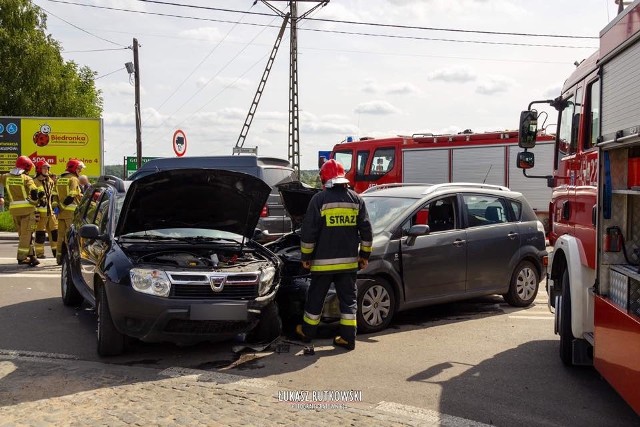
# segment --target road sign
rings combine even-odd
[[[137,164],[137,157],[132,156],[128,156],[126,157],[125,158],[125,175],[127,178],[129,177],[138,169]],[[150,160],[157,158],[158,157],[142,157],[141,160],[143,165]]]
[[[178,157],[182,157],[186,153],[187,145],[187,141],[185,133],[181,130],[176,130],[173,136],[173,148],[175,153]]]

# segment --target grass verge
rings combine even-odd
[[[10,232],[14,232],[16,231],[12,217],[8,211],[3,211],[5,212],[0,212],[0,231],[4,232],[6,231]]]

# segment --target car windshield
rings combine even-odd
[[[365,202],[370,220],[372,224],[373,233],[376,234],[386,229],[389,224],[403,215],[408,208],[417,202],[418,199],[412,198],[370,196],[364,195],[363,198]]]
[[[119,237],[127,239],[144,240],[176,240],[190,242],[214,241],[240,243],[242,242],[243,236],[233,233],[224,231],[198,228],[167,228],[165,229],[155,229],[125,234]]]

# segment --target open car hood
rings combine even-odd
[[[196,228],[213,229],[231,232],[251,238],[253,234],[261,212],[271,190],[269,186],[259,178],[243,173],[214,169],[176,169],[153,173],[132,182],[127,192],[115,232],[115,236],[155,229],[178,228]]]
[[[284,207],[292,221],[292,225],[294,230],[298,229],[301,225],[311,199],[315,194],[322,190],[311,187],[299,181],[294,181],[276,185],[281,195]]]

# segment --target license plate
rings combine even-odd
[[[246,302],[242,302],[238,303],[227,303],[205,304],[195,304],[190,306],[190,320],[211,320],[234,321],[244,321],[248,320],[248,311]]]

